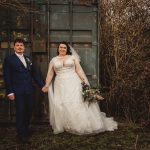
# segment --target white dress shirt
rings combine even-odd
[[[25,67],[26,69],[27,67],[27,65],[24,57],[23,54],[19,55],[21,54],[17,54],[15,51],[15,53],[20,60],[23,64]]]

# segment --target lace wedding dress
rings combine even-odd
[[[49,90],[48,94],[49,98],[49,103],[50,123],[55,134],[57,134],[65,131],[76,134],[80,135],[85,134],[93,134],[105,131],[112,131],[117,128],[117,123],[111,118],[106,117],[105,113],[101,112],[98,104],[96,103],[92,103],[89,107],[86,102],[83,102],[81,81],[79,77],[79,76],[82,77],[88,82],[86,77],[79,63],[74,56],[70,55],[67,55],[65,60],[63,61],[62,62],[58,55],[52,59],[50,63],[48,72],[47,77],[46,84],[49,85]],[[54,80],[51,79],[55,76]]]

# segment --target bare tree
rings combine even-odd
[[[16,0],[0,0],[0,8],[4,8],[9,9],[16,11],[20,11],[26,13],[30,12],[31,13],[40,13],[34,6],[28,5],[25,3],[25,0],[18,0],[20,1]]]
[[[101,66],[103,69],[101,73],[103,80],[105,77],[105,82],[102,80],[103,86],[108,86],[109,92],[107,99],[107,108],[110,113],[114,113],[118,116],[123,116],[130,121],[136,121],[149,120],[150,114],[150,104],[149,100],[150,94],[150,88],[148,82],[150,78],[149,76],[150,72],[150,62],[148,58],[150,54],[149,50],[150,36],[150,16],[149,18],[150,10],[150,2],[147,0],[102,0],[99,1],[100,17],[101,22],[100,23],[100,44],[102,50],[100,56],[102,61]]]

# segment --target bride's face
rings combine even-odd
[[[59,55],[61,56],[65,56],[67,52],[67,46],[64,44],[60,44],[59,47],[58,52],[59,50]]]

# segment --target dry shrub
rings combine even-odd
[[[23,14],[28,13],[32,13],[41,14],[43,13],[39,12],[35,6],[34,5],[33,7],[34,3],[33,1],[32,4],[33,2],[32,7],[29,2],[26,2],[26,0],[0,0],[0,8],[4,8],[8,10],[11,10],[19,12],[23,15]],[[27,3],[29,4],[26,4]]]
[[[139,122],[145,122],[149,121],[150,111],[150,103],[149,99],[150,95],[150,60],[149,62],[150,54],[149,47],[150,39],[150,1],[146,0],[99,0],[100,18],[100,44],[101,48],[100,57],[101,62],[100,63],[101,71],[100,76],[103,87],[108,90],[107,103],[107,110],[115,115],[120,117],[124,116],[128,121]]]

